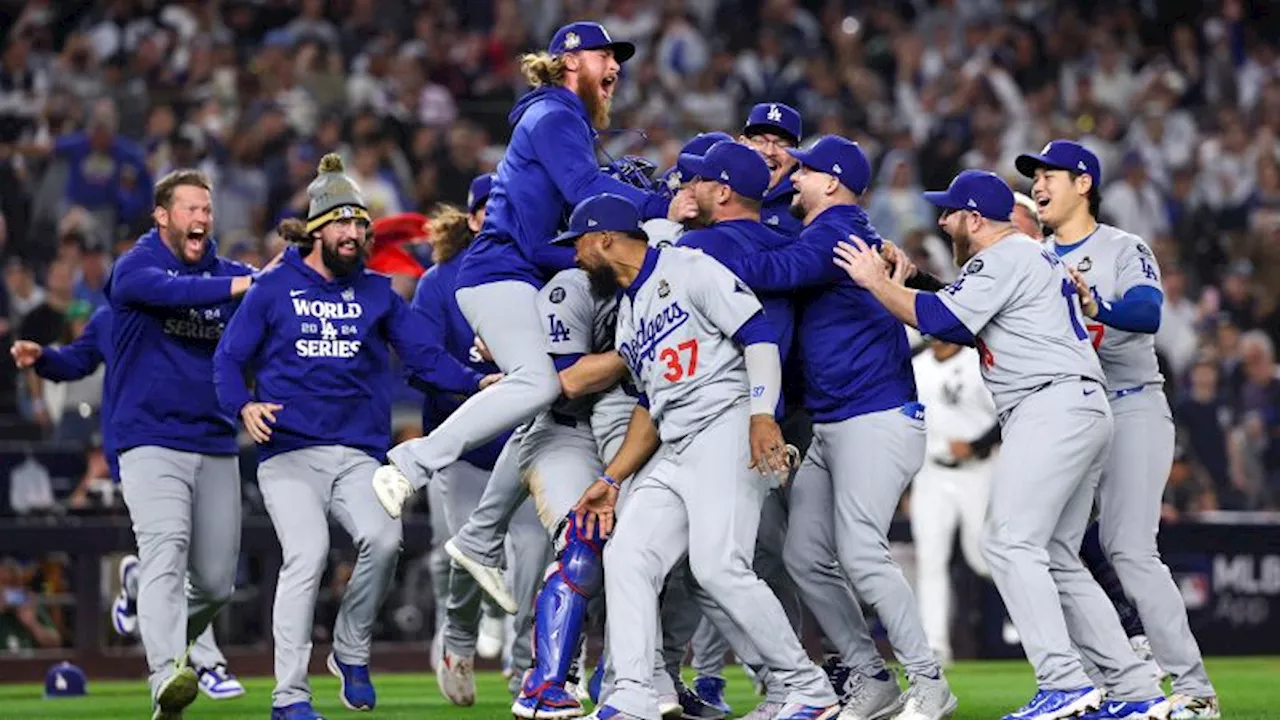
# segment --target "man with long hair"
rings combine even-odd
[[[484,225],[460,266],[456,284],[457,302],[472,329],[482,338],[505,377],[491,392],[475,394],[428,436],[393,447],[387,464],[372,478],[379,498],[388,513],[397,518],[414,490],[423,487],[434,473],[456,461],[466,451],[527,420],[551,405],[561,390],[536,307],[536,295],[549,276],[574,264],[570,251],[549,245],[567,211],[586,197],[605,192],[622,195],[641,207],[645,218],[666,216],[670,203],[665,193],[643,191],[603,173],[593,151],[597,132],[608,127],[610,107],[622,63],[635,53],[632,43],[614,42],[600,24],[576,21],[559,29],[545,52],[522,57],[522,70],[534,89],[519,100],[509,116],[514,130],[490,193]]]

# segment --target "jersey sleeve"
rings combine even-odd
[[[590,354],[592,348],[595,314],[595,304],[590,292],[574,281],[572,275],[562,274],[555,277],[538,293],[537,305],[544,330],[547,334],[551,354],[561,356]]]
[[[941,290],[937,295],[944,305],[975,337],[1008,302],[1018,284],[1018,263],[1024,261],[1004,253],[989,252],[980,257],[971,259],[955,281]]]
[[[691,304],[698,310],[727,337],[733,337],[747,321],[762,310],[762,305],[747,284],[714,259],[704,255],[692,255],[693,259],[685,265],[690,287],[688,291]]]
[[[1147,286],[1162,290],[1159,268],[1154,254],[1144,241],[1134,236],[1128,236],[1124,241],[1116,256],[1116,278],[1115,293],[1117,298],[1123,297],[1129,290],[1141,286]]]

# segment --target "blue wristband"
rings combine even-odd
[[[610,475],[606,473],[602,472],[599,477],[599,479],[604,481],[609,485],[616,489],[620,489],[620,483]]]

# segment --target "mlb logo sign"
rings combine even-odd
[[[343,219],[349,219],[355,216],[352,207],[348,206],[343,206],[340,211],[340,217]]]
[[[342,300],[349,302],[354,301],[355,297],[355,293],[354,288],[347,288],[346,290],[342,291],[341,296]]]

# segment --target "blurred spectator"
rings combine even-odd
[[[62,644],[61,636],[48,613],[40,603],[37,594],[31,590],[29,578],[19,563],[13,557],[0,558],[0,653],[17,654],[41,648],[56,648]]]
[[[1228,456],[1227,436],[1234,421],[1232,411],[1221,389],[1218,368],[1213,362],[1201,361],[1192,368],[1190,376],[1190,389],[1175,409],[1175,419],[1190,461],[1197,471],[1205,474],[1216,493],[1219,506],[1223,509],[1244,509],[1243,494],[1233,485]]]
[[[1200,317],[1198,307],[1186,296],[1187,278],[1179,267],[1163,268],[1164,303],[1155,340],[1157,349],[1167,360],[1174,374],[1170,380],[1179,383],[1190,368],[1199,349],[1197,326]]]
[[[1241,442],[1246,453],[1247,475],[1242,488],[1251,498],[1251,504],[1256,507],[1266,507],[1280,489],[1280,381],[1275,362],[1274,345],[1264,332],[1251,331],[1241,336],[1240,342],[1244,379],[1238,398],[1237,412],[1243,421]]]
[[[1141,155],[1134,150],[1125,155],[1120,164],[1120,178],[1109,185],[1103,193],[1102,208],[1109,222],[1151,242],[1168,234],[1169,225],[1161,192],[1150,178]]]
[[[936,213],[922,196],[923,189],[915,176],[913,157],[904,151],[894,150],[887,154],[883,159],[866,208],[870,221],[882,236],[897,241],[913,230],[931,227]]]

